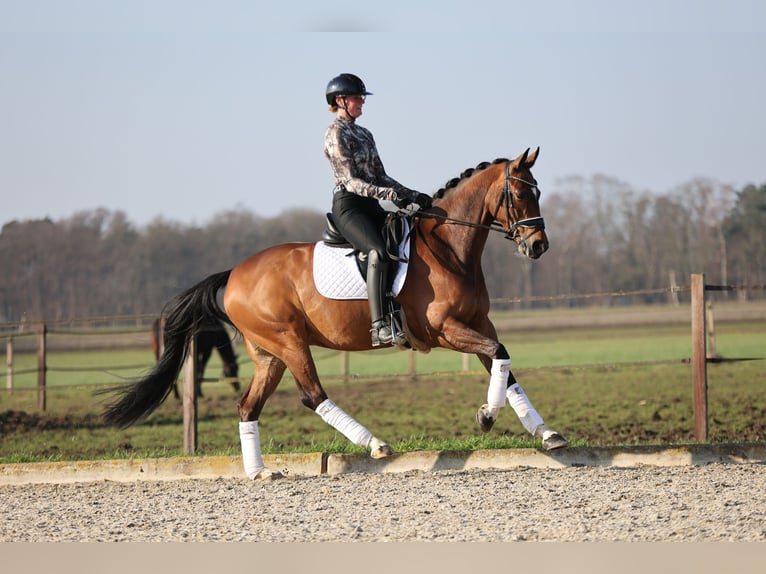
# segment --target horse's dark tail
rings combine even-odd
[[[218,303],[217,295],[219,290],[227,284],[231,269],[210,276],[191,288],[182,293],[169,302],[164,311],[166,317],[164,337],[164,351],[152,370],[145,378],[104,392],[116,393],[118,398],[105,409],[104,418],[107,423],[123,429],[143,419],[156,409],[168,396],[172,389],[181,369],[187,353],[187,342],[203,328],[206,320],[214,317],[231,324],[229,319]]]

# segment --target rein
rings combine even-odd
[[[501,208],[505,207],[507,221],[512,222],[508,229],[494,224],[487,225],[461,220],[429,212],[418,211],[414,213],[414,217],[428,217],[441,220],[445,222],[475,228],[504,233],[504,238],[515,241],[524,240],[539,229],[545,229],[544,217],[537,217],[522,219],[518,219],[517,209],[513,202],[513,197],[510,185],[511,180],[520,181],[534,190],[538,198],[540,194],[536,184],[518,177],[510,175],[510,161],[505,164],[504,172],[505,176],[503,191],[498,200],[493,216],[497,222],[497,214]],[[533,229],[524,237],[519,238],[519,230],[522,226]]]

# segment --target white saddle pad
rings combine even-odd
[[[319,293],[327,298],[344,300],[351,299],[367,299],[367,291],[366,284],[358,269],[352,249],[348,248],[331,247],[320,241],[314,245],[313,274],[316,287]],[[399,247],[399,256],[405,261],[399,261],[392,287],[394,296],[398,295],[405,282],[407,272],[410,247],[409,230],[405,229],[405,239]]]

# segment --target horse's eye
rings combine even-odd
[[[519,199],[524,199],[533,196],[539,201],[540,195],[540,189],[536,186],[525,186],[515,192]]]
[[[526,196],[527,192],[535,197],[535,199],[539,200],[541,194],[539,189],[536,185],[532,185],[527,188],[524,189],[524,193]]]

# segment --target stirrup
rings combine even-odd
[[[372,346],[374,347],[393,344],[394,338],[390,326],[383,320],[374,322],[370,330]]]

